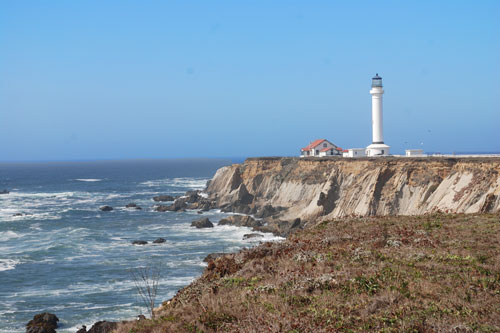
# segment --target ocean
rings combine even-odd
[[[213,223],[230,214],[214,210],[200,215],[195,211],[154,213],[152,196],[164,194],[181,195],[188,190],[203,189],[216,170],[233,161],[218,159],[188,159],[184,160],[152,160],[0,164],[0,190],[7,189],[10,193],[0,195],[0,332],[25,332],[24,326],[36,314],[47,311],[56,314],[60,319],[58,332],[74,332],[83,324],[89,328],[96,321],[133,319],[140,314],[149,315],[137,293],[131,272],[139,267],[161,267],[157,305],[170,298],[180,289],[200,276],[205,266],[202,259],[212,252],[230,252],[254,245],[263,240],[277,239],[268,233],[263,239],[242,240],[243,235],[252,231],[248,227],[218,226],[208,229],[197,229],[189,225],[194,220],[207,216]],[[137,203],[143,210],[124,208],[129,203]],[[113,211],[103,212],[98,209],[104,205],[113,206]],[[133,240],[147,240],[147,245],[132,245]],[[159,236],[167,240],[162,244],[151,244]]]

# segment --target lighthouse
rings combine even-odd
[[[390,147],[384,143],[383,132],[383,110],[382,97],[384,93],[382,82],[382,78],[377,73],[375,77],[372,78],[372,84],[370,92],[372,96],[372,144],[366,148],[366,156],[385,156],[389,155],[389,151]]]

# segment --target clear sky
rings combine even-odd
[[[384,137],[394,153],[401,153],[406,148],[421,148],[431,152],[500,151],[500,1],[155,1],[5,1],[0,2],[0,161],[197,157],[297,155],[300,148],[317,138],[326,138],[343,148],[364,147],[371,143],[371,78],[377,71],[384,79]]]

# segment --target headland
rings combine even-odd
[[[269,158],[248,158],[244,163],[220,168],[202,193],[191,194],[165,208],[218,209],[239,214],[224,223],[253,227],[257,231],[268,231],[288,238],[280,243],[265,243],[238,253],[212,256],[202,276],[156,309],[156,319],[120,323],[116,328],[116,332],[217,331],[251,332],[256,331],[283,332],[372,331],[494,331],[500,329],[500,313],[497,305],[500,292],[500,158],[363,158],[359,159],[323,158]]]

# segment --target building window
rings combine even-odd
[[[326,148],[327,147],[327,143],[323,143],[323,147]]]
[[[384,150],[381,150],[381,153],[384,154]]]

